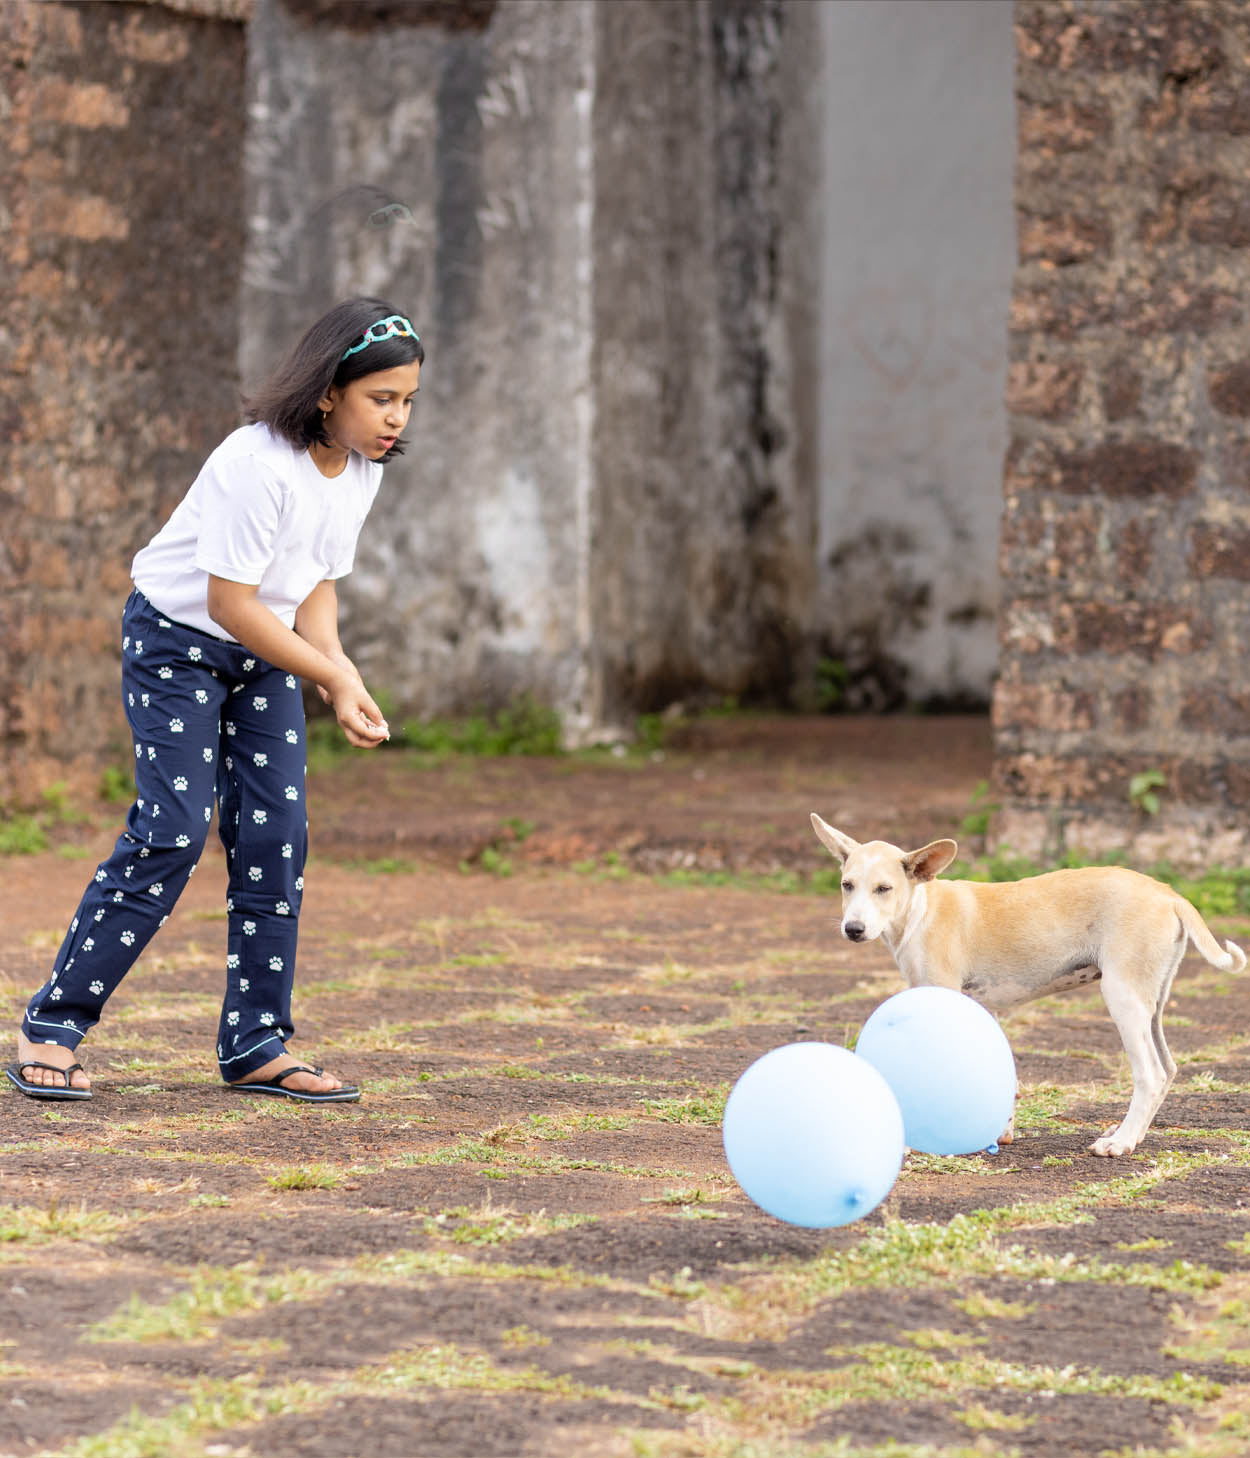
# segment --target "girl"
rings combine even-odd
[[[338,639],[335,580],[351,569],[357,538],[380,483],[382,463],[399,454],[425,351],[409,320],[385,300],[358,298],[340,304],[314,324],[272,378],[247,403],[247,424],[214,450],[170,519],[131,564],[134,587],[123,614],[123,697],[134,740],[137,797],[120,838],[84,894],[48,980],[29,1003],[7,1078],[25,1095],[44,1099],[89,1099],[91,1084],[73,1052],[156,929],[163,924],[201,856],[215,799],[229,873],[227,982],[216,1052],[223,1080],[233,1088],[314,1102],[354,1101],[360,1091],[300,1062],[286,1047],[306,844],[304,723],[299,679],[312,680],[352,745],[372,749],[389,734],[384,719]]]

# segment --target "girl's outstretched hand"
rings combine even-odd
[[[330,690],[329,701],[334,710],[338,722],[349,742],[356,747],[370,749],[389,738],[389,729],[382,713],[358,678],[348,675]]]
[[[354,663],[342,651],[331,651],[326,654],[332,661],[354,676],[363,688],[363,680]],[[330,691],[320,683],[315,683],[315,689],[324,704],[332,705],[333,701]]]

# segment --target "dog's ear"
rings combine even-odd
[[[834,856],[844,863],[852,852],[858,848],[858,842],[829,825],[817,814],[813,812],[811,816],[812,825],[819,839]]]
[[[902,860],[907,876],[918,881],[931,881],[952,863],[957,853],[957,843],[950,839],[939,839],[919,849],[907,853]]]

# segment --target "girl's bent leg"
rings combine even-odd
[[[135,744],[136,800],[110,856],[98,867],[81,900],[48,979],[29,1004],[21,1030],[30,1043],[56,1044],[72,1050],[98,1020],[103,1006],[172,909],[195,866],[204,843],[213,802],[220,704],[226,690],[214,673],[189,659],[175,625],[165,624],[136,593],[123,616],[123,697]]]

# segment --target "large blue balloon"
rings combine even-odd
[[[767,1212],[794,1225],[817,1228],[841,1226],[867,1214],[885,1198],[899,1174],[904,1151],[903,1120],[896,1101],[884,1079],[867,1062],[840,1046],[806,1041],[777,1048],[758,1059],[740,1076],[727,1101],[723,1123],[724,1148],[731,1170],[746,1194]]]
[[[997,1020],[980,1004],[952,989],[925,986],[910,988],[886,1000],[868,1018],[856,1044],[856,1053],[879,1071],[892,1088],[903,1115],[906,1144],[913,1149],[934,1154],[966,1154],[990,1148],[1006,1128],[1013,1113],[1017,1076],[1010,1045]]]

